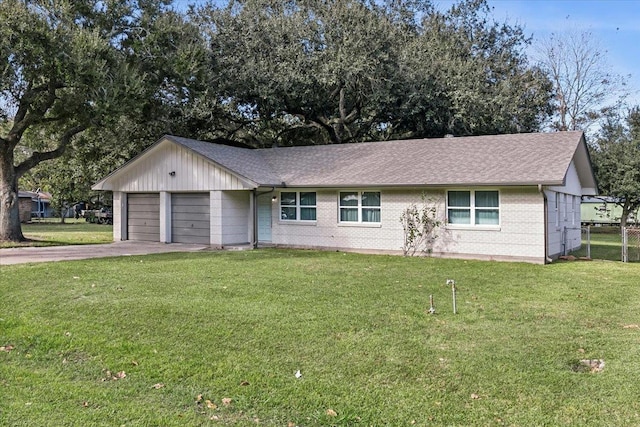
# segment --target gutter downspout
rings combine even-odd
[[[538,191],[543,195],[544,223],[544,263],[547,264],[552,262],[548,255],[548,200],[545,192],[542,185],[538,183]]]
[[[257,192],[257,188],[252,190],[253,198],[253,235],[251,244],[253,249],[258,249],[258,197],[261,195],[270,193],[274,192],[276,187],[272,187],[270,191]]]

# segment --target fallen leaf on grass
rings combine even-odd
[[[475,400],[480,399],[480,396],[478,394],[474,393],[472,393],[470,397]]]
[[[152,388],[157,389],[163,388],[164,386],[165,385],[161,383],[157,383],[152,386]]]
[[[243,381],[239,384],[242,386],[248,386],[251,384],[247,381]]]
[[[106,381],[111,380],[115,381],[126,377],[126,375],[125,371],[121,371],[113,375],[111,371],[109,370],[105,370],[105,377],[101,379],[102,382]]]
[[[631,324],[627,325],[624,325],[623,328],[626,329],[636,329],[640,328],[640,325],[636,324]]]
[[[7,346],[2,346],[0,347],[0,351],[4,352],[8,352],[7,353],[15,349],[16,348],[12,345],[5,345]]]
[[[336,417],[337,415],[337,413],[332,409],[327,409],[326,414],[327,415],[332,417]]]
[[[196,400],[197,403],[200,403],[201,402],[203,398],[202,394],[198,394],[200,395],[197,395]]]
[[[600,371],[604,370],[605,365],[605,361],[602,359],[583,359],[585,360],[580,360],[580,361],[585,367],[590,368],[590,372],[593,373],[602,372]]]
[[[222,404],[225,406],[230,406],[232,401],[232,399],[230,398],[223,398],[222,400]]]
[[[212,409],[216,409],[217,407],[217,405],[211,401],[209,400],[207,400],[205,401],[207,408]]]

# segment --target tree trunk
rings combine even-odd
[[[57,205],[58,203],[60,214],[60,223],[63,224],[65,223],[65,219],[67,211],[65,207],[65,205],[62,199],[62,197],[59,197]]]
[[[17,184],[17,178],[13,164],[13,152],[0,152],[0,241],[21,241],[25,240],[21,230],[19,210],[19,200]]]
[[[627,225],[627,220],[630,212],[631,204],[628,200],[624,200],[626,201],[621,205],[622,209],[622,214],[620,222],[621,228],[625,228]]]

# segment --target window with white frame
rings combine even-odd
[[[381,217],[381,203],[380,192],[370,191],[347,191],[339,193],[339,198],[340,222],[353,223],[380,223]]]
[[[284,221],[316,221],[316,212],[317,208],[316,201],[316,192],[280,192],[280,219]]]
[[[449,224],[454,225],[492,226],[500,224],[500,219],[499,192],[496,190],[453,190],[447,192],[447,220]]]

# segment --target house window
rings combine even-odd
[[[380,192],[362,191],[364,192],[352,191],[347,192],[340,192],[339,195],[340,222],[371,223],[380,223],[381,213]]]
[[[447,219],[449,224],[456,225],[475,225],[479,226],[486,225],[499,225],[499,191],[484,191],[447,191]]]
[[[280,219],[284,221],[316,221],[316,192],[281,192],[280,197]]]

